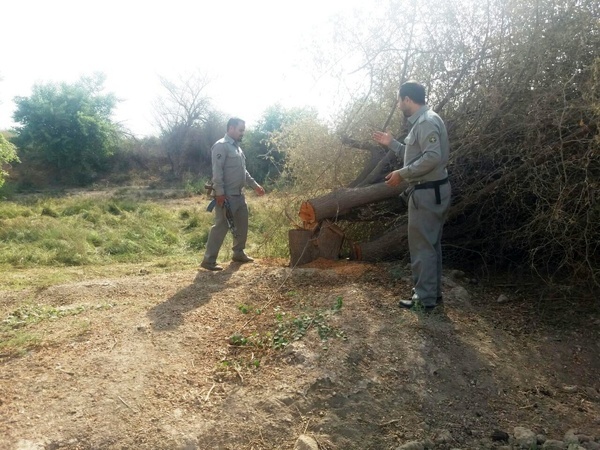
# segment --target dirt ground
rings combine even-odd
[[[25,354],[0,354],[0,449],[293,449],[299,435],[311,435],[322,449],[394,449],[408,441],[429,439],[440,449],[496,448],[489,435],[496,429],[510,433],[517,425],[560,440],[568,429],[578,429],[590,436],[600,436],[600,321],[585,305],[569,299],[559,301],[541,287],[519,295],[511,285],[457,277],[448,270],[444,282],[444,307],[429,314],[398,309],[397,298],[411,292],[404,264],[319,261],[292,271],[283,260],[259,260],[252,264],[226,263],[224,272],[192,271],[154,274],[151,268],[119,279],[97,279],[31,291],[0,292],[0,310],[4,319],[22,304],[49,305],[73,313],[27,325],[26,331],[41,340]],[[470,299],[454,295],[461,286],[470,293]],[[510,298],[506,303],[496,301],[503,292]]]

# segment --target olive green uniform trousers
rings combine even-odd
[[[443,227],[450,204],[451,196],[450,182],[439,186],[440,204],[437,203],[435,188],[414,190],[409,198],[408,225],[408,236],[414,291],[413,300],[417,300],[426,306],[432,306],[436,304],[436,299],[442,296],[442,254],[441,241]]]
[[[232,248],[234,257],[243,255],[247,239],[249,214],[244,194],[241,195],[233,195],[227,196],[233,216],[236,232],[236,236],[233,237],[233,244]],[[218,205],[214,207],[215,215],[215,223],[211,228],[209,234],[204,257],[204,261],[211,264],[216,264],[219,252],[229,228],[225,212],[225,207],[219,207]]]

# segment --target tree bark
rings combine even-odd
[[[344,233],[338,226],[326,220],[317,230],[309,230],[299,229],[289,230],[289,245],[291,258],[290,263],[291,267],[306,264],[320,257],[331,260],[335,260],[339,259],[341,249],[344,238]]]
[[[350,246],[350,259],[376,262],[384,260],[395,259],[404,254],[408,251],[408,243],[407,236],[408,226],[405,224],[390,231],[379,238],[369,242],[353,243]]]
[[[321,220],[330,219],[336,220],[348,213],[354,208],[368,204],[380,202],[397,196],[408,187],[408,183],[402,182],[398,187],[389,187],[384,183],[380,183],[360,188],[345,188],[337,190],[323,196],[303,202],[299,214],[304,224],[305,228],[314,228]]]
[[[293,229],[288,231],[288,240],[290,252],[290,266],[294,267],[298,265],[302,265],[312,261],[317,258],[319,253],[316,240],[313,231],[300,229]]]
[[[384,157],[380,161],[366,177],[362,181],[358,183],[356,187],[362,187],[383,181],[388,173],[392,171],[393,166],[396,161],[396,155],[392,150],[388,150]]]
[[[370,152],[370,158],[361,172],[353,182],[349,183],[348,187],[351,188],[356,187],[375,169],[386,154],[387,150],[383,147],[379,145],[361,142],[346,137],[342,137],[342,142],[343,144],[356,149],[366,150]]]

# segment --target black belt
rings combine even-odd
[[[439,187],[444,184],[448,183],[448,178],[434,181],[429,181],[420,183],[413,186],[415,190],[424,189],[435,189],[436,204],[441,204],[441,196]]]

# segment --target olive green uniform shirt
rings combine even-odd
[[[448,176],[446,167],[448,163],[449,153],[449,142],[446,127],[439,115],[425,105],[408,118],[411,128],[409,133],[402,144],[396,140],[392,140],[390,147],[404,163],[402,168],[398,171],[402,178],[412,184],[417,184],[422,182],[442,180]]]
[[[213,146],[211,150],[212,166],[212,178],[214,191],[216,196],[227,195],[241,195],[244,186],[248,186],[255,190],[259,185],[246,170],[246,159],[244,153],[235,140],[226,134],[223,138],[217,141]]]

